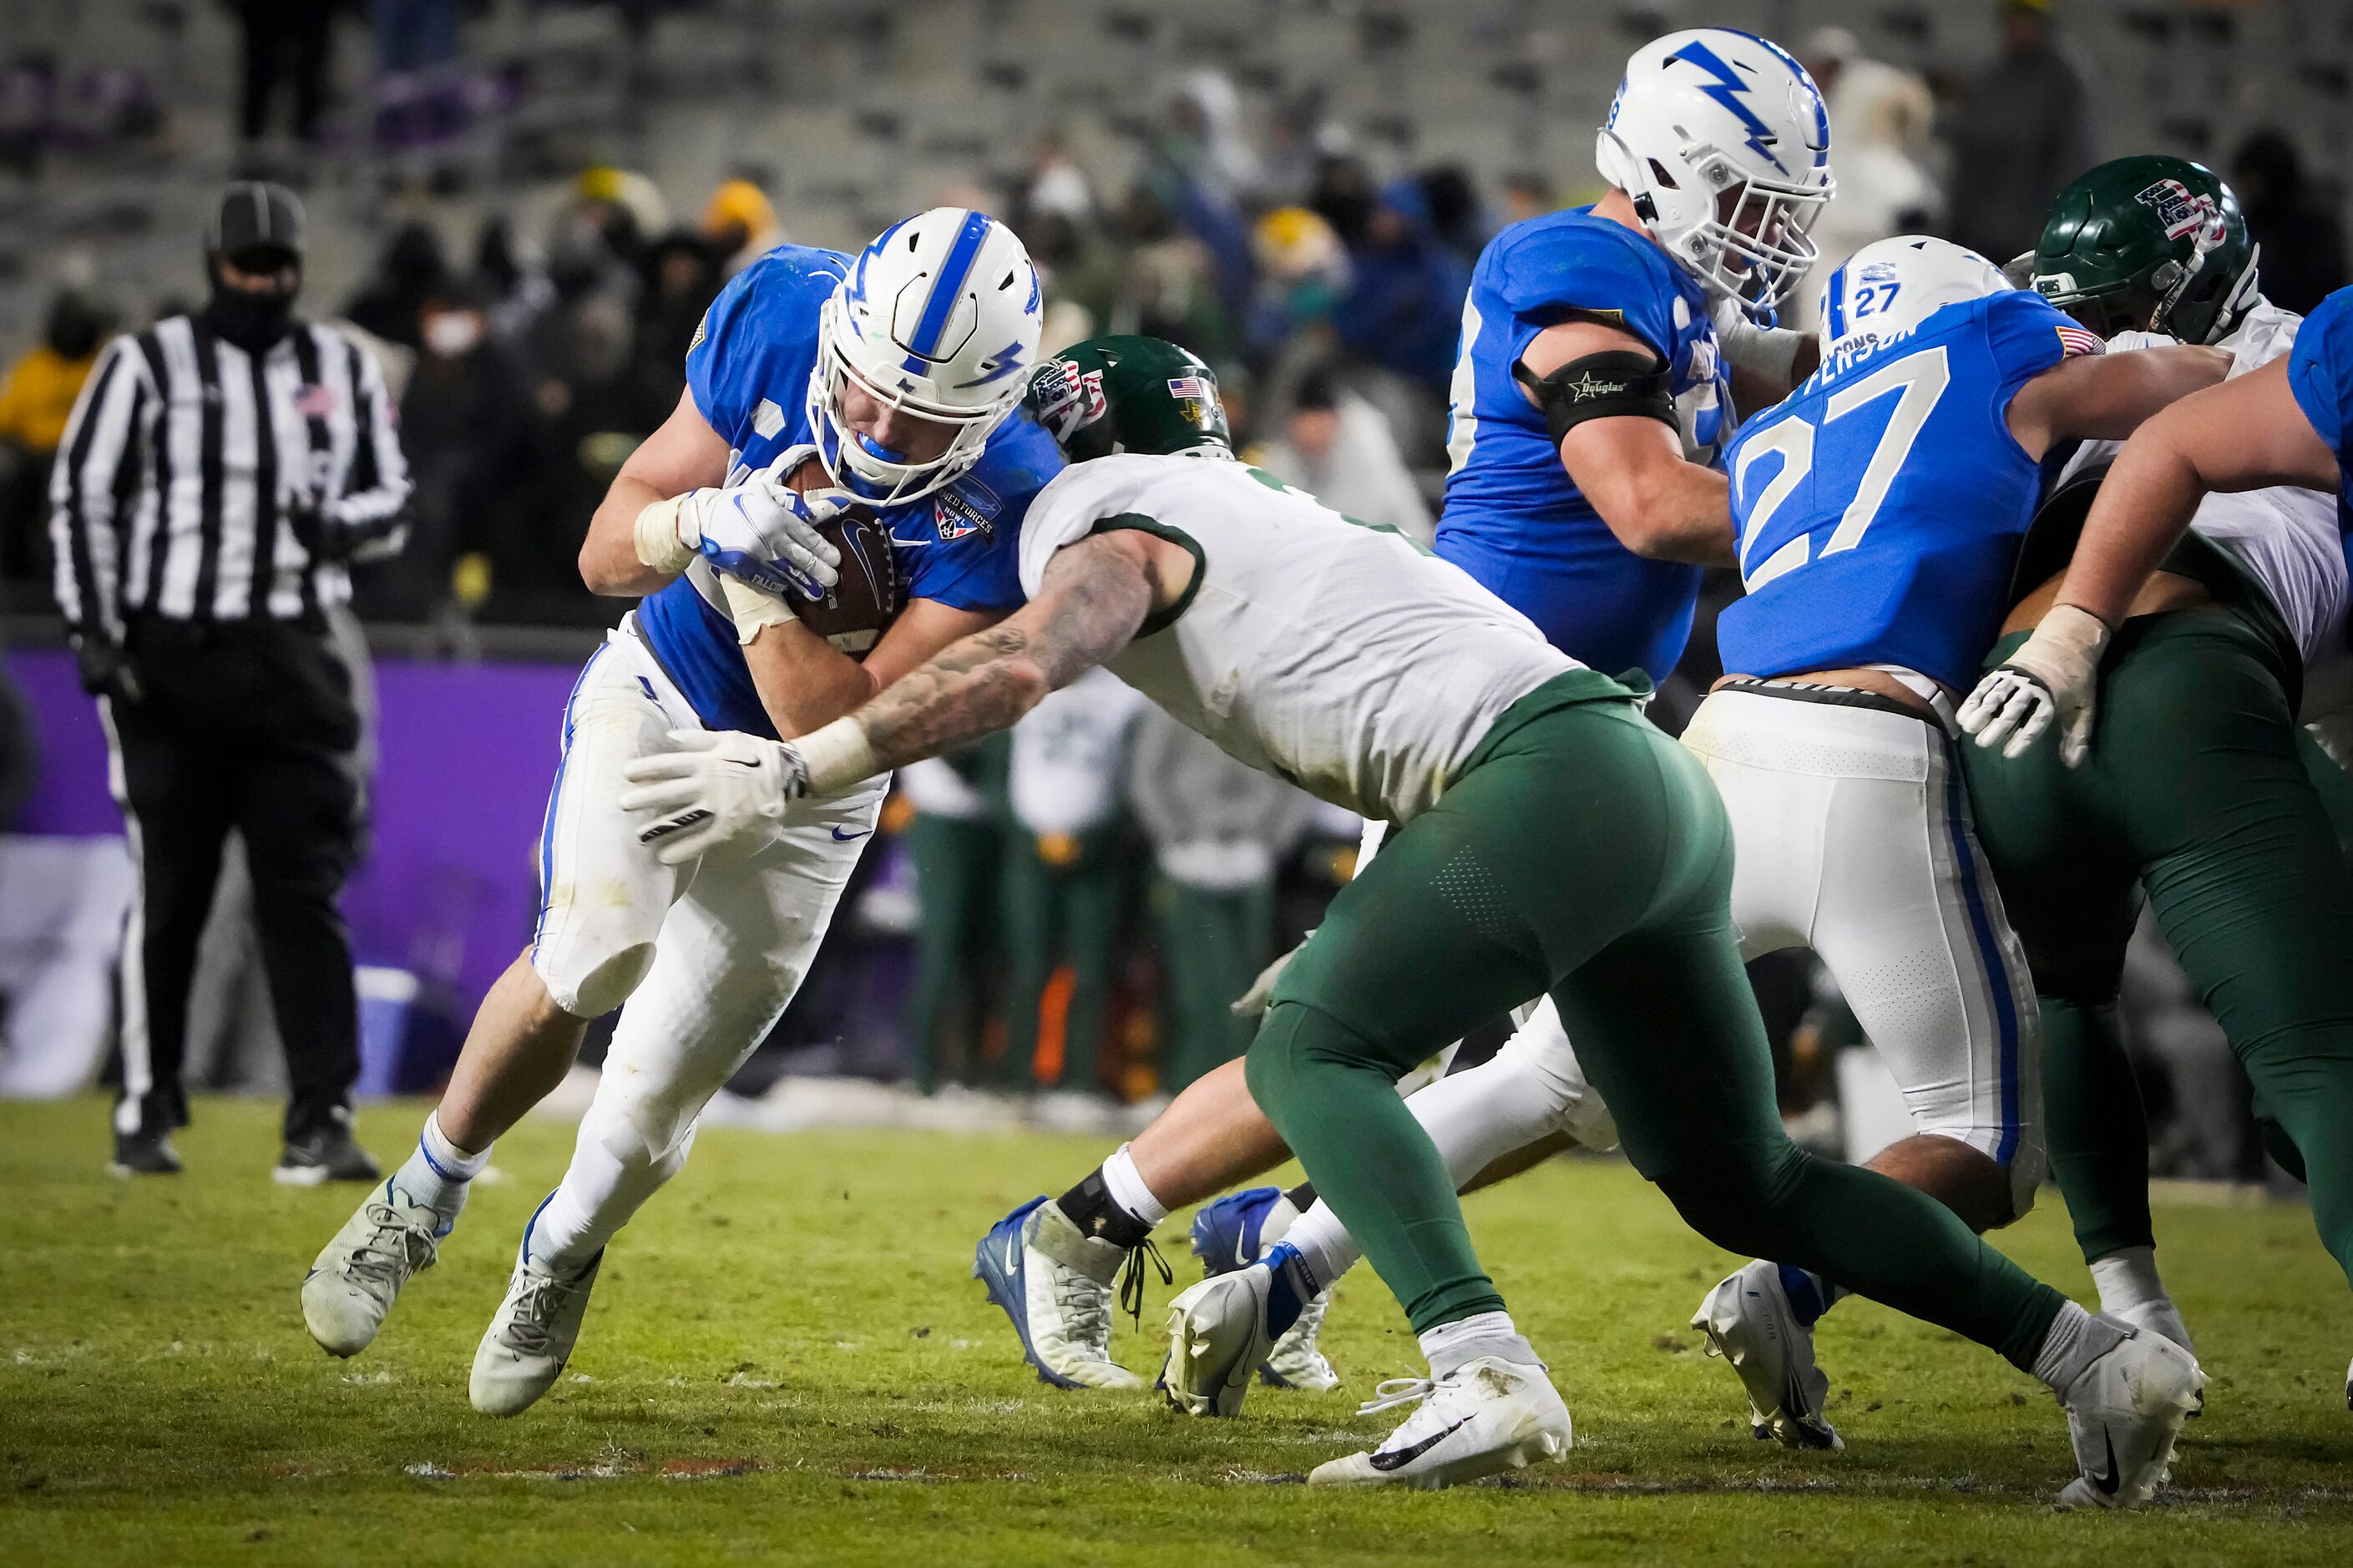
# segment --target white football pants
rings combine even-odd
[[[1704,761],[1732,817],[1736,858],[1731,906],[1745,960],[1789,947],[1809,947],[1821,959],[1902,1090],[1917,1131],[1962,1141],[2010,1171],[2014,1217],[2029,1210],[2044,1171],[2036,991],[1971,824],[1953,738],[1928,718],[1869,694],[1757,684],[1715,691],[1695,713],[1683,742]]]
[[[723,850],[685,867],[664,867],[636,837],[641,822],[617,805],[628,763],[667,746],[670,729],[704,727],[626,625],[588,662],[565,709],[564,750],[541,842],[543,905],[531,961],[559,1006],[583,1017],[622,1007],[595,1098],[580,1127],[571,1166],[526,1233],[526,1250],[560,1273],[582,1268],[686,1160],[699,1113],[772,1028],[797,990],[880,813],[887,774],[831,800],[797,803],[778,837],[753,852]]]

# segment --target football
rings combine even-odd
[[[839,579],[820,601],[793,599],[792,607],[802,623],[851,658],[861,661],[872,650],[903,604],[903,592],[891,551],[889,528],[871,508],[854,507],[820,525],[819,533],[840,552]],[[810,458],[785,480],[796,492],[825,488],[831,482],[822,465]]]

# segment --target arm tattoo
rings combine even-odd
[[[1133,638],[1150,609],[1154,589],[1142,565],[1130,554],[1099,537],[1059,551],[1049,563],[1040,596],[1002,624],[958,641],[897,681],[857,711],[857,718],[879,764],[894,767],[959,746],[1012,725],[1044,697],[1109,658]]]

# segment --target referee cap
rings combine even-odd
[[[206,227],[206,250],[235,260],[257,252],[276,251],[280,259],[301,260],[305,249],[304,214],[298,197],[285,186],[270,182],[238,182],[226,189]]]

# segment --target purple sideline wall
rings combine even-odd
[[[577,666],[511,663],[469,665],[385,659],[375,669],[381,708],[379,761],[374,783],[371,847],[343,898],[359,962],[406,968],[455,984],[467,1016],[506,963],[528,942],[537,903],[534,857],[546,797],[558,755],[562,710],[577,673]],[[16,649],[0,656],[32,707],[40,751],[41,777],[13,830],[43,835],[120,835],[124,827],[108,790],[106,746],[93,701],[79,690],[72,655],[63,649]]]

